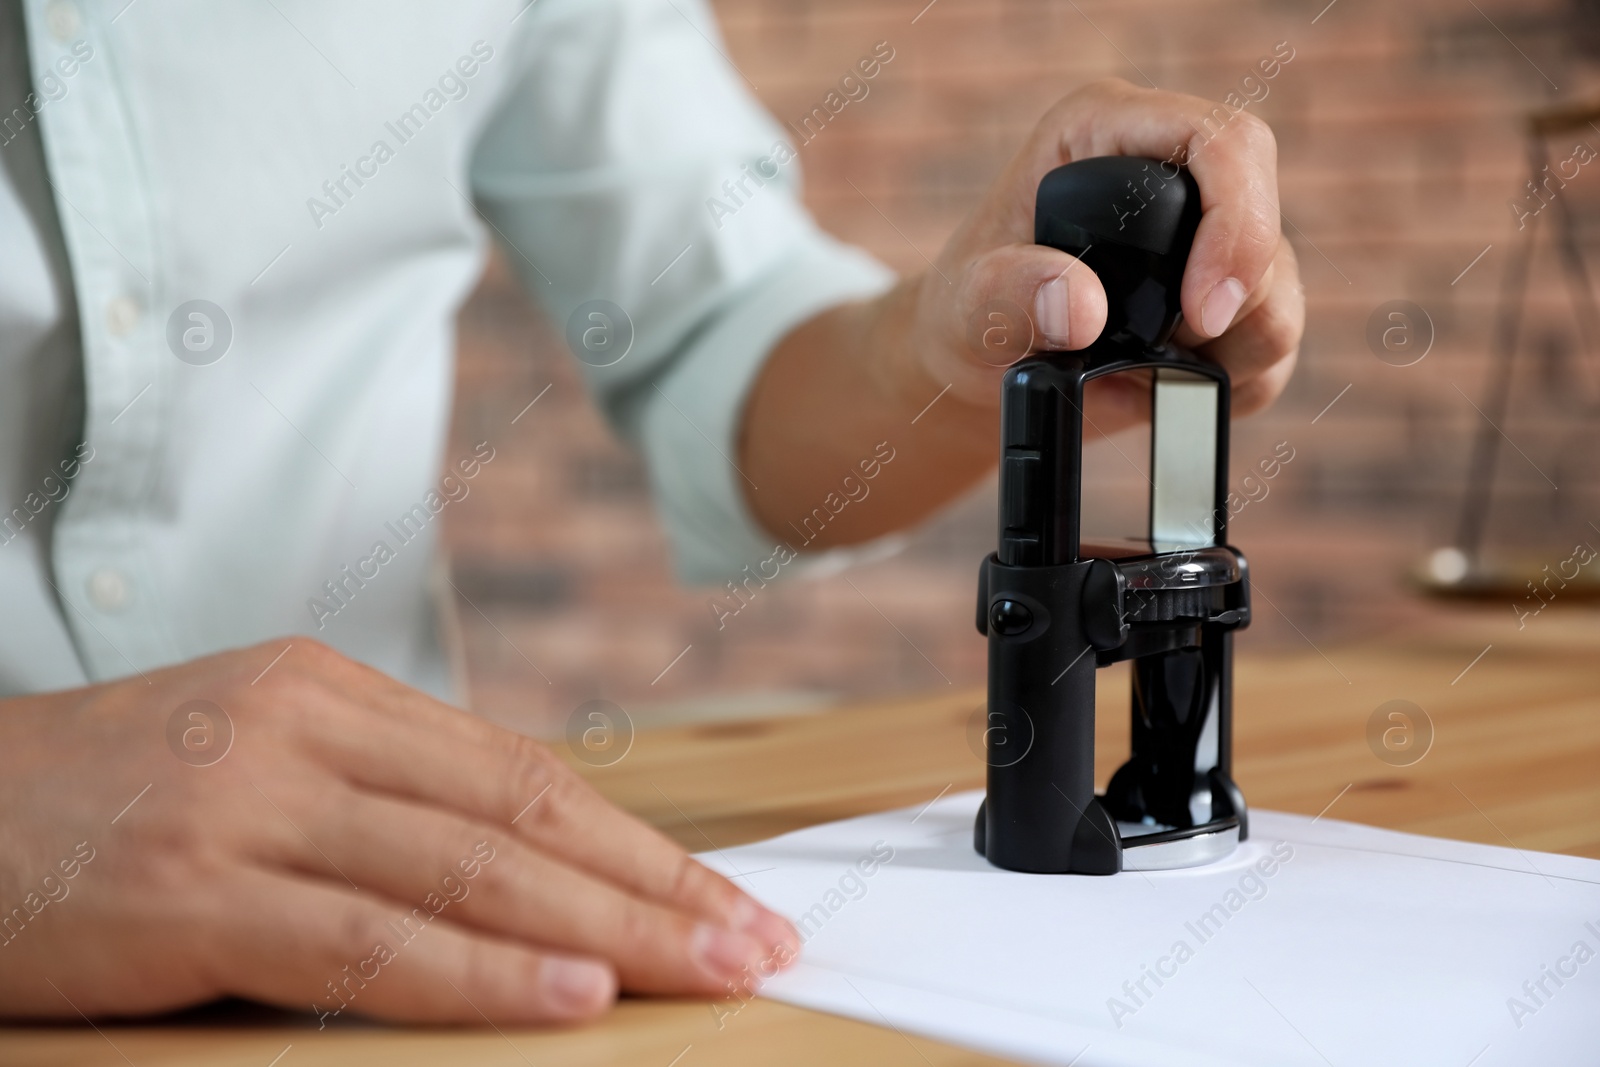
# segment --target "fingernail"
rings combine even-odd
[[[765,913],[760,922],[748,932],[758,939],[765,949],[775,952],[786,949],[791,953],[798,949],[800,942],[799,936],[793,925],[780,916],[770,913]]]
[[[1042,340],[1053,347],[1062,347],[1068,343],[1070,330],[1068,296],[1068,287],[1064,276],[1060,276],[1040,286],[1036,293],[1035,306],[1035,322]]]
[[[1219,336],[1228,329],[1247,296],[1247,292],[1240,280],[1229,277],[1216,284],[1202,302],[1201,315],[1201,329],[1207,336],[1214,337]]]
[[[575,1014],[590,1014],[615,996],[615,984],[610,968],[601,963],[586,960],[555,957],[547,957],[543,962],[540,974],[543,991],[548,1002],[558,1009]]]
[[[759,960],[761,953],[759,944],[753,938],[707,923],[699,923],[691,938],[690,953],[704,969],[719,980],[730,978]]]

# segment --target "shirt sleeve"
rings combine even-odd
[[[702,0],[546,0],[521,20],[516,83],[479,140],[470,175],[475,200],[525,283],[568,339],[600,408],[622,437],[642,449],[682,581],[717,581],[772,555],[775,541],[749,513],[744,493],[760,491],[737,466],[737,437],[746,396],[769,351],[789,330],[826,307],[880,293],[894,282],[889,268],[820,232],[799,202],[799,163],[795,145],[748,93]]]

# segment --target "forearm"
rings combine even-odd
[[[913,277],[876,300],[834,307],[795,327],[773,350],[747,400],[740,443],[740,465],[756,488],[746,484],[746,500],[765,529],[796,547],[821,548],[864,541],[917,523],[973,485],[992,468],[996,454],[997,408],[941,393],[949,383],[936,380],[916,357],[916,310],[920,281]],[[821,508],[827,521],[805,521]],[[880,462],[892,450],[892,461]]]

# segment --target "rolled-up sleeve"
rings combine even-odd
[[[583,357],[584,374],[598,404],[620,435],[641,448],[683,581],[716,581],[772,554],[774,540],[749,513],[745,493],[761,491],[737,465],[737,444],[744,401],[769,351],[791,328],[829,306],[877,294],[892,285],[893,273],[870,257],[821,233],[798,201],[799,163],[792,140],[757,104],[727,57],[711,16],[700,0],[546,0],[522,19],[512,47],[519,81],[481,136],[470,174],[474,198],[526,285]],[[584,330],[599,330],[599,352],[582,351]]]

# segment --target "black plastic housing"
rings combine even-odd
[[[1139,824],[1151,835],[1177,834],[1236,818],[1241,840],[1247,832],[1245,805],[1231,778],[1231,632],[1249,623],[1248,570],[1242,555],[1226,545],[1229,385],[1225,370],[1169,343],[1181,316],[1179,297],[1183,271],[1200,217],[1199,191],[1188,171],[1154,160],[1106,156],[1071,163],[1046,174],[1037,193],[1035,241],[1074,254],[1099,275],[1108,295],[1108,323],[1100,338],[1084,351],[1028,356],[1007,370],[1002,383],[1000,510],[997,550],[981,568],[977,622],[989,641],[987,794],[975,827],[975,848],[999,867],[1030,872],[1110,874],[1122,870],[1125,841],[1118,823]],[[1197,383],[1215,402],[1211,448],[1210,517],[1180,544],[1161,541],[1156,530],[1157,484],[1152,480],[1151,525],[1144,541],[1100,546],[1081,542],[1081,505],[1085,385],[1096,377],[1129,371],[1148,371],[1152,379],[1152,474],[1156,465],[1160,383]],[[1113,777],[1105,797],[1094,795],[1095,670],[1120,659],[1134,659],[1131,757]]]

